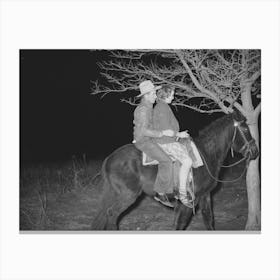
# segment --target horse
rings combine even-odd
[[[259,154],[258,148],[250,132],[245,118],[238,111],[228,114],[216,120],[199,132],[198,137],[193,139],[199,151],[204,164],[203,166],[193,169],[194,189],[195,198],[193,207],[200,206],[204,224],[207,230],[214,230],[214,217],[211,205],[211,198],[210,194],[219,182],[218,177],[223,163],[230,149],[241,154],[247,161],[247,167],[250,160],[256,159]],[[129,207],[133,205],[143,192],[150,197],[154,195],[153,187],[157,172],[157,165],[143,166],[142,161],[142,152],[136,148],[134,144],[128,144],[119,148],[109,155],[103,162],[100,174],[101,176],[100,183],[103,184],[103,191],[98,209],[91,226],[91,230],[118,230],[118,220],[121,214]],[[174,210],[174,230],[185,230],[193,214],[193,209],[186,206],[178,201]]]

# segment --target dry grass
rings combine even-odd
[[[81,159],[74,158],[69,162],[65,162],[61,164],[45,164],[25,166],[21,167],[20,186],[20,230],[42,230],[56,227],[51,214],[54,207],[61,198],[70,194],[80,198],[85,190],[92,187],[92,180],[99,171],[102,163],[101,161],[91,161],[87,162]],[[57,213],[58,217],[61,214]]]
[[[97,210],[97,206],[101,195],[102,186],[94,184],[94,177],[100,170],[102,161],[94,161],[86,162],[85,160],[73,158],[71,161],[58,164],[47,164],[35,166],[26,166],[21,168],[20,189],[20,230],[89,230],[92,219]],[[220,186],[219,190],[214,195],[214,212],[216,229],[221,230],[243,230],[245,225],[247,214],[247,200],[245,182],[242,180],[237,182]],[[174,218],[173,211],[168,208],[163,206],[151,198],[145,196],[139,203],[124,215],[119,224],[119,229],[123,231],[173,231],[172,224]],[[205,230],[200,211],[198,209],[197,213],[193,218],[187,230]],[[223,179],[230,179],[235,178],[241,171],[236,169],[235,171],[231,170]]]

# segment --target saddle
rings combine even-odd
[[[191,158],[192,158],[193,164],[193,168],[197,168],[201,166],[203,166],[203,162],[201,157],[200,154],[200,153],[195,144],[190,138],[186,139],[186,147]]]

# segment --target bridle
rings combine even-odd
[[[238,152],[242,154],[245,149],[245,157],[247,157],[248,153],[251,157],[252,156],[252,152],[251,147],[254,143],[255,140],[252,137],[252,139],[248,141],[243,131],[240,127],[240,124],[244,121],[240,122],[237,122],[239,121],[234,120],[234,127],[235,127],[233,140],[232,141],[232,145],[233,145],[236,135],[236,130],[237,128],[244,142],[244,144],[240,149]]]
[[[223,165],[220,167],[223,167],[228,168],[236,165],[246,160],[246,164],[242,173],[239,177],[233,180],[220,180],[214,176],[212,174],[205,159],[201,153],[200,154],[205,164],[207,170],[211,178],[218,182],[222,182],[225,183],[238,181],[244,174],[248,167],[250,159],[250,157],[252,153],[251,147],[254,142],[254,141],[253,137],[252,139],[248,141],[243,131],[240,127],[243,121],[239,122],[239,121],[234,120],[234,131],[230,149],[233,151],[232,147],[234,143],[236,137],[237,131],[239,132],[244,142],[244,144],[240,149],[238,152],[241,153],[245,150],[245,155],[242,159],[235,163],[227,166]]]

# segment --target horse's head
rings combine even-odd
[[[250,132],[248,125],[247,125],[245,117],[243,116],[239,113],[235,112],[234,114],[233,112],[233,118],[234,132],[232,142],[232,149],[237,152],[242,154],[244,157],[248,157],[252,160],[256,159],[258,157],[259,153],[257,145]]]

